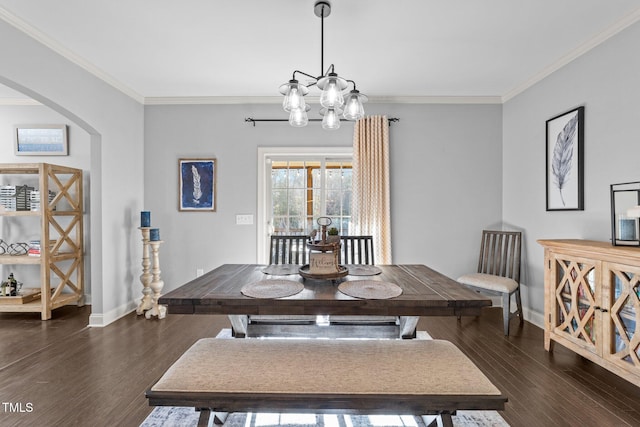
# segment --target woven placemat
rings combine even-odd
[[[241,290],[241,293],[246,296],[256,298],[281,298],[294,295],[300,292],[304,289],[304,285],[299,282],[288,280],[262,280],[256,282],[244,285]]]
[[[343,281],[338,287],[339,291],[349,296],[364,299],[387,299],[396,297],[402,294],[402,289],[397,285],[393,283],[387,282],[369,280]]]
[[[359,264],[351,264],[346,266],[350,275],[361,276],[369,276],[381,274],[382,271],[378,266]]]
[[[293,264],[271,264],[263,269],[262,272],[269,275],[287,275],[298,274],[299,269],[301,265]]]

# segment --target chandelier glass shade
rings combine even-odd
[[[354,121],[364,117],[364,110],[363,103],[369,99],[356,89],[356,83],[352,80],[348,80],[341,77],[336,74],[333,63],[322,75],[316,77],[298,70],[294,71],[291,79],[286,83],[280,86],[280,93],[284,95],[283,104],[283,110],[290,113],[289,121],[292,126],[299,127],[307,126],[308,120],[307,112],[311,109],[304,98],[309,92],[309,87],[315,85],[321,92],[319,101],[322,108],[319,113],[323,116],[322,125],[323,129],[331,130],[340,128],[340,115],[343,114],[344,119]],[[324,68],[324,18],[330,14],[331,6],[328,0],[318,0],[314,6],[315,15],[321,18],[321,37],[322,41],[321,58],[321,72]],[[302,74],[312,81],[306,85],[300,83],[296,78],[296,74]],[[354,85],[353,89],[344,96],[350,84]]]

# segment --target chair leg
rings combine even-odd
[[[504,335],[507,336],[509,335],[509,331],[510,309],[510,295],[508,292],[503,294],[502,298],[503,308],[503,317],[504,331]]]
[[[521,325],[524,321],[521,300],[521,298],[520,289],[519,286],[515,292],[517,309],[518,311],[519,321]]]

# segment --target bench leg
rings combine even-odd
[[[426,427],[453,427],[452,418],[451,419],[452,414],[447,412],[439,415],[422,415],[421,417]]]
[[[197,427],[208,427],[209,425],[209,420],[211,411],[207,408],[199,408],[200,414]]]
[[[207,408],[197,408],[198,411],[200,411],[200,416],[198,422],[198,427],[210,427],[211,409]],[[213,425],[223,425],[226,420],[228,416],[228,412],[213,412]]]
[[[440,416],[442,423],[443,427],[453,427],[452,419],[451,417],[451,413],[442,413]]]

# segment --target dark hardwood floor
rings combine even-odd
[[[52,321],[41,321],[38,314],[0,314],[0,426],[138,426],[151,411],[143,392],[197,339],[216,335],[220,329],[229,327],[226,317],[213,315],[169,315],[163,320],[147,320],[132,313],[105,328],[87,328],[90,308],[65,307],[54,311]],[[426,330],[435,338],[450,340],[463,350],[509,399],[502,416],[513,426],[640,426],[640,389],[557,344],[552,355],[544,351],[542,330],[527,322],[519,329],[514,319],[510,338],[503,337],[500,308],[487,308],[480,317],[463,318],[460,324],[455,318],[437,317],[420,319],[419,330]]]

